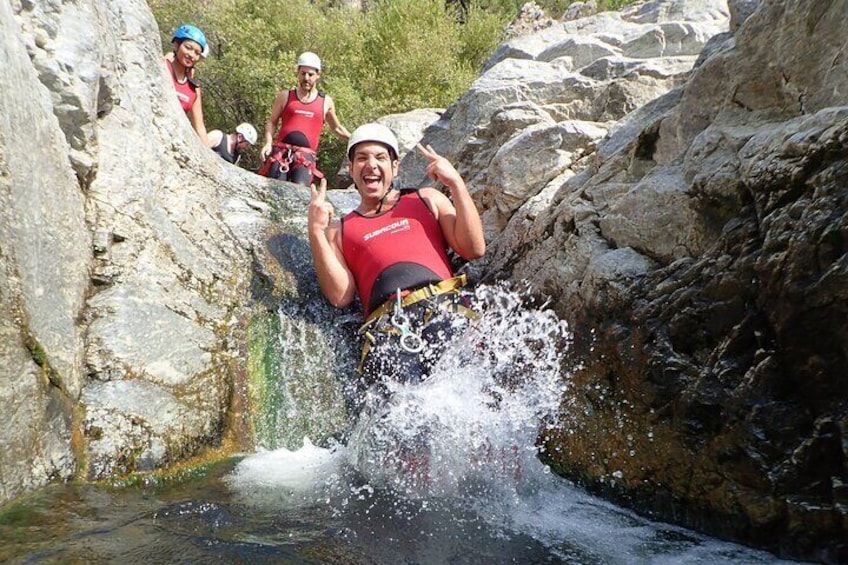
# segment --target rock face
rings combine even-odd
[[[75,476],[99,479],[138,470],[161,468],[219,442],[230,414],[235,378],[241,369],[236,336],[253,275],[251,264],[267,227],[270,207],[260,202],[261,178],[230,166],[199,144],[162,73],[156,24],[145,2],[88,1],[69,3],[0,3],[2,85],[0,89],[0,251],[0,332],[0,407],[6,423],[0,432],[0,502],[55,479]],[[275,201],[285,211],[286,196]]]
[[[561,426],[545,435],[546,457],[557,470],[594,490],[652,516],[766,548],[783,555],[832,562],[848,561],[846,498],[848,479],[848,388],[845,381],[846,341],[846,166],[848,63],[842,53],[848,5],[840,3],[770,2],[679,2],[645,2],[615,13],[579,18],[503,44],[473,87],[426,132],[424,141],[456,161],[484,215],[490,249],[486,263],[472,267],[482,279],[526,279],[553,301],[574,332],[575,352],[570,369],[574,395],[564,400]],[[413,154],[402,165],[416,170]]]
[[[75,321],[83,308],[91,263],[91,239],[85,224],[85,197],[68,162],[69,146],[53,110],[51,95],[41,84],[22,41],[9,41],[21,35],[8,3],[0,3],[0,23],[4,40],[0,49],[0,63],[6,76],[0,99],[0,199],[0,335],[0,364],[3,373],[0,382],[0,409],[5,421],[1,434],[3,447],[0,457],[0,502],[57,477],[70,477],[77,463],[71,446],[73,412],[71,398],[77,397],[83,384],[82,331]]]
[[[394,124],[428,124],[422,140],[457,164],[483,214],[490,253],[469,270],[480,279],[528,279],[573,327],[575,355],[562,373],[574,383],[563,402],[562,425],[543,434],[547,459],[557,471],[650,516],[795,557],[830,562],[848,562],[848,431],[846,302],[848,66],[843,50],[848,4],[834,2],[669,0],[639,3],[613,14],[575,8],[566,20],[501,44],[469,91],[444,112],[391,117]],[[108,477],[167,466],[220,442],[246,419],[244,374],[266,361],[252,357],[280,329],[292,337],[285,361],[297,368],[300,356],[350,357],[342,347],[346,312],[330,313],[318,295],[303,234],[307,194],[229,166],[199,144],[160,71],[158,33],[143,1],[86,0],[72,3],[1,2],[0,165],[0,410],[7,424],[0,431],[0,503],[55,479]],[[403,159],[404,185],[423,183],[421,158],[412,150]],[[246,331],[256,304],[274,315],[265,330]],[[334,377],[328,368],[294,388],[333,388]],[[263,429],[279,438],[275,425],[289,409],[270,410]],[[297,412],[309,423],[324,420],[311,409]],[[405,132],[404,146],[414,145],[416,134]],[[336,190],[340,209],[351,202]]]

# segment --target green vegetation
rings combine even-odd
[[[63,385],[61,377],[57,371],[50,365],[46,352],[39,342],[31,335],[26,335],[24,343],[30,354],[31,358],[42,370],[42,375],[46,377],[50,383],[57,388],[62,389]]]
[[[290,0],[284,3],[270,0],[151,0],[150,4],[161,30],[164,51],[170,51],[170,33],[182,23],[193,23],[205,31],[211,47],[211,57],[200,65],[197,72],[204,89],[204,110],[207,128],[231,132],[242,120],[254,123],[261,135],[277,91],[293,87],[296,72],[295,59],[300,52],[310,50],[320,54],[324,65],[322,89],[335,99],[341,122],[349,129],[384,115],[425,107],[447,107],[466,91],[487,59],[504,37],[504,29],[515,17],[525,0],[369,0],[367,13],[344,7],[331,0]],[[322,136],[321,167],[331,179],[343,160],[344,144],[326,131]],[[538,3],[553,17],[559,17],[572,2],[565,0],[543,0]],[[600,0],[600,9],[615,9],[634,0]],[[241,165],[253,170],[259,167],[255,149]]]
[[[257,409],[251,411],[252,421],[256,444],[264,447],[277,448],[279,408],[284,398],[280,381],[282,374],[280,363],[274,347],[274,337],[280,335],[280,318],[274,314],[256,315],[248,324],[248,369],[250,405]]]

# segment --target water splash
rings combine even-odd
[[[304,438],[302,447],[296,450],[280,449],[255,453],[241,461],[233,473],[224,479],[242,499],[252,505],[275,509],[308,506],[322,499],[329,488],[340,480],[341,465],[343,461],[343,450],[316,447],[308,438]]]
[[[681,528],[651,522],[594,497],[554,474],[538,459],[540,430],[555,424],[564,394],[570,385],[564,366],[570,338],[567,326],[543,305],[533,306],[527,293],[496,286],[477,288],[480,318],[449,346],[428,379],[418,384],[387,383],[389,396],[371,390],[345,444],[319,449],[307,441],[299,451],[282,450],[250,456],[241,462],[227,480],[244,505],[266,508],[299,508],[323,514],[334,535],[383,563],[416,557],[422,562],[450,562],[460,555],[486,555],[485,562],[678,563],[776,563],[774,556],[708,538]]]
[[[508,485],[517,490],[542,467],[537,458],[536,440],[542,423],[553,418],[567,383],[560,374],[562,356],[567,353],[568,327],[549,310],[527,308],[529,295],[499,287],[478,287],[476,292],[480,315],[466,331],[448,346],[428,379],[420,384],[387,383],[389,399],[380,394],[369,395],[362,414],[349,439],[349,461],[367,480],[411,498],[430,497],[479,497],[481,492]]]
[[[366,395],[362,412],[352,428],[346,446],[335,446],[325,458],[307,439],[301,451],[280,450],[248,458],[237,467],[232,483],[243,493],[275,488],[297,498],[349,495],[350,482],[360,480],[374,489],[392,491],[395,496],[409,500],[456,498],[474,501],[497,488],[513,495],[546,469],[538,460],[536,444],[541,424],[554,418],[567,383],[560,374],[562,356],[567,353],[568,327],[546,308],[529,308],[530,293],[510,290],[503,286],[479,286],[475,293],[479,317],[447,347],[427,381],[417,384],[386,383],[387,392],[372,390]],[[343,459],[353,480],[338,479],[345,471],[326,467],[328,461],[337,466]],[[311,477],[318,481],[307,488],[296,488],[287,481]],[[303,471],[297,469],[305,461],[310,461]],[[266,473],[269,467],[276,468],[273,474]]]

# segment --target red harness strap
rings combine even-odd
[[[259,174],[266,177],[274,161],[279,163],[281,173],[286,173],[292,168],[296,166],[306,167],[310,172],[313,178],[323,179],[324,175],[317,167],[316,161],[317,157],[317,153],[311,149],[284,143],[275,143],[271,153],[257,174]]]

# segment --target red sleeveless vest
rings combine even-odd
[[[196,86],[189,80],[182,84],[177,81],[175,74],[173,70],[173,65],[171,61],[166,59],[172,76],[172,80],[175,88],[178,99],[184,111],[189,112],[197,97]]]
[[[283,143],[287,135],[294,132],[301,132],[309,141],[311,149],[317,151],[324,120],[324,94],[319,92],[315,100],[307,104],[302,103],[297,96],[295,88],[288,92],[288,99],[279,119],[280,129],[276,139],[277,143]]]
[[[390,267],[406,264],[412,265],[413,276],[420,280],[405,279],[402,288],[411,288],[451,278],[453,274],[447,254],[447,246],[438,221],[415,189],[403,192],[392,209],[375,217],[365,217],[354,211],[342,218],[342,253],[348,266],[353,274],[358,293],[366,316],[388,297],[384,293],[374,298],[377,303],[370,304],[376,280]]]

